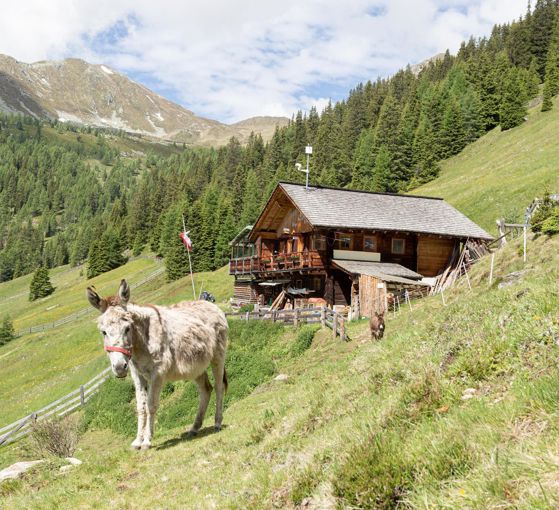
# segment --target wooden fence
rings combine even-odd
[[[110,377],[109,373],[111,369],[109,367],[75,390],[62,397],[39,410],[34,412],[23,418],[0,429],[0,446],[7,444],[20,438],[31,432],[33,423],[51,417],[62,417],[83,406],[98,392],[101,385]]]
[[[21,336],[57,328],[63,325],[73,322],[79,318],[94,312],[93,307],[89,306],[51,323],[46,323],[19,330],[16,332],[16,336]],[[155,271],[136,283],[130,285],[131,289],[134,289],[154,279],[165,271],[165,267],[160,267]]]
[[[303,308],[276,310],[261,310],[249,312],[234,312],[226,313],[226,317],[235,317],[245,321],[256,320],[267,320],[273,322],[279,322],[296,326],[303,323],[312,324],[319,324],[328,327],[332,330],[333,339],[339,336],[341,340],[346,341],[348,338],[346,332],[346,320],[343,315],[330,309],[325,307],[320,308]]]

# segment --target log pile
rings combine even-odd
[[[484,256],[491,252],[486,245],[477,241],[472,241],[468,240],[459,255],[454,254],[450,264],[444,272],[438,276],[431,290],[431,295],[437,294],[452,286],[459,278],[465,275],[469,268]]]

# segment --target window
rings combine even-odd
[[[335,249],[342,250],[352,250],[352,238],[351,234],[341,233],[336,232],[335,237]]]
[[[294,236],[291,241],[291,252],[293,253],[298,251],[297,249],[298,245],[298,241],[297,237]]]
[[[322,278],[318,277],[314,277],[312,280],[312,289],[317,292],[320,292],[322,289]]]
[[[393,254],[402,255],[405,253],[405,240],[403,239],[394,239],[396,238],[392,239],[392,252]]]
[[[377,250],[377,243],[376,236],[364,236],[363,245],[363,250],[365,251],[376,252]]]
[[[326,250],[326,241],[325,237],[319,234],[317,234],[312,238],[313,246],[313,250],[319,251],[323,251]]]

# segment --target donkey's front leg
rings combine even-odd
[[[140,449],[143,439],[146,422],[147,408],[147,381],[137,371],[131,362],[130,367],[131,374],[135,387],[138,423],[137,436],[130,446],[134,449]]]
[[[147,402],[147,420],[145,426],[143,440],[141,446],[142,449],[149,449],[151,446],[151,442],[154,431],[155,416],[159,406],[160,396],[163,380],[160,376],[154,376],[151,381],[148,387]]]

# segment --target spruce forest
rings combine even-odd
[[[188,272],[187,254],[179,238],[183,216],[194,244],[193,263],[195,271],[213,270],[225,264],[229,255],[229,242],[242,227],[253,222],[278,180],[304,182],[304,175],[296,170],[295,162],[304,163],[304,146],[313,145],[310,183],[375,191],[405,192],[438,176],[438,162],[459,152],[492,128],[512,129],[524,121],[528,106],[537,104],[543,83],[542,111],[552,109],[551,98],[559,93],[559,1],[539,0],[522,18],[509,24],[495,26],[490,37],[465,41],[455,57],[448,53],[430,62],[417,76],[408,66],[391,77],[356,85],[345,100],[327,106],[321,113],[312,108],[307,115],[298,111],[288,126],[277,129],[267,144],[259,135],[252,135],[244,147],[233,137],[226,146],[214,149],[183,147],[166,152],[148,149],[142,154],[124,152],[118,142],[129,135],[78,126],[5,115],[0,117],[0,282],[35,271],[39,267],[86,264],[88,278],[125,263],[125,253],[140,255],[145,249],[165,258],[168,279],[176,279]],[[52,132],[64,133],[63,139],[46,135]],[[94,137],[95,143],[85,144],[83,137]]]

